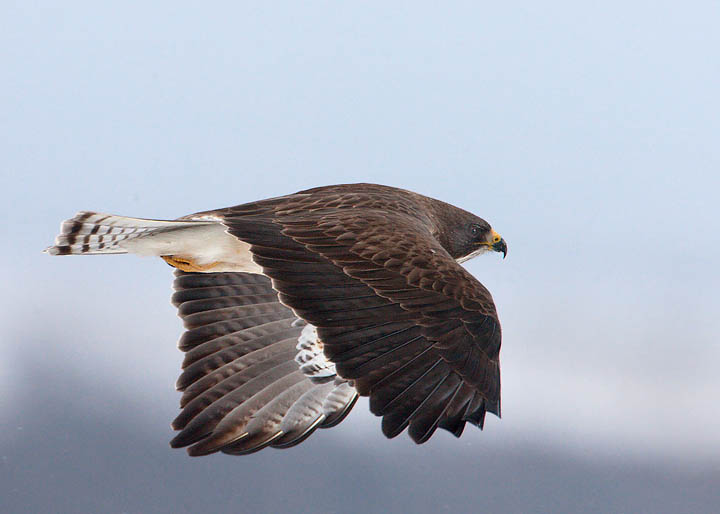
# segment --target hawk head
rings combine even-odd
[[[507,245],[505,241],[490,225],[487,221],[459,208],[439,201],[435,206],[437,230],[436,236],[442,245],[456,261],[462,262],[488,251],[503,252],[503,259],[507,253]]]

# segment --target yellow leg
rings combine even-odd
[[[186,272],[205,272],[210,270],[220,264],[219,262],[215,262],[207,264],[201,265],[195,263],[191,260],[174,256],[161,256],[162,259],[172,266]]]

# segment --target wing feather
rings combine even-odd
[[[279,299],[299,316],[316,326],[327,358],[334,362],[339,375],[352,381],[358,392],[371,398],[371,411],[382,416],[385,435],[394,436],[409,425],[411,437],[418,442],[426,441],[438,426],[459,435],[466,420],[481,426],[486,409],[499,415],[500,395],[499,369],[500,327],[490,293],[449,255],[432,235],[432,222],[396,212],[379,214],[377,209],[362,209],[357,201],[340,195],[313,201],[313,194],[275,204],[271,212],[249,215],[229,209],[219,215],[231,234],[251,245],[250,251],[279,294]]]
[[[289,308],[281,304],[267,277],[245,273],[194,273],[176,272],[174,301],[188,331],[181,339],[180,348],[187,351],[182,373],[177,382],[178,389],[183,391],[181,411],[171,425],[179,432],[171,442],[172,447],[188,447],[190,455],[203,455],[219,451],[232,454],[242,454],[257,451],[267,446],[286,447],[295,445],[318,429],[328,427],[330,421],[339,421],[350,411],[358,393],[343,379],[330,377],[329,382],[318,384],[302,373],[296,360],[299,338],[304,325]]]

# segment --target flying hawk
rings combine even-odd
[[[487,289],[458,263],[487,251],[507,252],[506,243],[484,219],[446,203],[402,189],[370,184],[325,186],[228,208],[197,213],[174,220],[147,220],[82,211],[64,223],[54,245],[45,251],[53,255],[133,253],[160,257],[176,269],[173,300],[187,329],[178,343],[186,358],[176,387],[183,392],[180,413],[171,426],[179,431],[170,446],[186,448],[193,457],[212,453],[247,454],[268,446],[284,448],[298,444],[318,428],[328,428],[344,420],[359,395],[369,396],[371,412],[382,417],[382,432],[391,439],[406,429],[417,444],[427,441],[439,426],[459,437],[467,421],[482,428],[486,411],[500,416],[500,362],[501,330],[493,300]]]

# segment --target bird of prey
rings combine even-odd
[[[390,439],[406,429],[416,443],[426,442],[439,427],[459,437],[467,422],[482,428],[486,411],[500,416],[500,325],[492,297],[486,288],[458,263],[488,251],[507,253],[506,243],[487,221],[444,202],[402,189],[372,184],[347,184],[316,188],[228,208],[197,213],[174,220],[148,220],[83,211],[63,223],[55,244],[45,251],[51,255],[128,254],[159,256],[176,269],[173,300],[187,329],[177,345],[186,354],[176,388],[182,392],[181,411],[171,426],[178,431],[170,446],[185,447],[192,457],[220,452],[239,455],[270,447],[285,448],[298,444],[319,428],[332,427],[344,419],[359,396],[369,396],[370,410],[382,419],[382,432]]]

